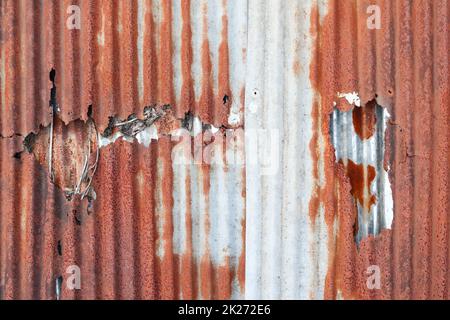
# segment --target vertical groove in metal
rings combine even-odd
[[[259,1],[249,1],[249,34],[246,91],[246,150],[247,190],[246,194],[247,210],[247,229],[246,298],[296,299],[322,298],[327,262],[327,236],[322,209],[318,208],[318,217],[311,222],[309,211],[309,203],[313,190],[312,159],[309,149],[309,144],[312,137],[312,113],[313,93],[309,78],[309,64],[311,60],[312,44],[310,34],[310,18],[313,2],[279,1],[266,1],[263,6]]]

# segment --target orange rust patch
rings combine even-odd
[[[355,30],[366,30],[362,27],[357,29],[353,22],[356,14],[354,2],[329,2],[328,13],[320,24],[317,4],[312,8],[310,33],[314,43],[312,60],[310,66],[310,80],[315,91],[315,97],[312,108],[313,134],[310,145],[313,163],[313,174],[316,181],[310,204],[310,217],[314,222],[319,206],[323,206],[329,235],[328,270],[325,282],[324,299],[335,299],[339,296],[345,299],[360,298],[385,298],[390,296],[390,271],[387,265],[392,257],[388,244],[391,236],[391,230],[384,230],[380,236],[363,239],[357,248],[354,235],[355,221],[358,225],[354,196],[351,191],[357,195],[355,191],[364,189],[355,185],[356,175],[361,180],[362,175],[357,173],[358,169],[350,170],[350,175],[341,163],[336,163],[334,151],[329,134],[330,115],[333,111],[337,92],[359,92],[363,102],[375,96],[376,88],[369,83],[363,83],[360,87],[355,76],[361,73],[356,67],[354,56],[348,54],[354,51]],[[369,291],[366,286],[366,268],[374,264],[380,265],[383,280],[381,290]],[[317,181],[320,156],[323,157],[325,182],[324,186],[319,186]],[[319,154],[318,139],[320,134],[324,135],[325,149],[323,155]],[[345,100],[336,107],[345,112]],[[352,186],[349,176],[353,176],[355,187]],[[382,104],[390,105],[387,100],[381,100]],[[366,181],[369,185],[373,178]],[[374,256],[375,250],[380,254]],[[337,224],[339,230],[334,230]],[[365,72],[367,66],[363,65]],[[362,17],[359,21],[365,21]]]
[[[230,80],[229,60],[228,31],[228,18],[225,14],[222,17],[222,23],[221,42],[219,47],[218,86],[218,92],[219,94],[216,98],[216,110],[221,110],[225,108],[226,112],[225,116],[222,113],[221,117],[226,117],[220,121],[227,121],[226,116],[228,114],[231,104],[233,98],[231,92],[229,78]]]
[[[193,84],[193,80],[191,72],[191,68],[193,60],[193,52],[191,44],[192,40],[192,31],[191,26],[190,11],[191,5],[190,0],[181,2],[182,25],[181,46],[181,62],[182,76],[183,80],[181,92],[181,98],[179,102],[181,108],[178,110],[177,117],[182,117],[191,107],[195,105],[195,97]]]
[[[173,52],[172,39],[172,7],[168,1],[162,1],[162,8],[163,20],[161,24],[160,37],[160,56],[158,77],[160,81],[159,93],[160,99],[166,103],[173,104],[174,99],[173,76],[173,71],[172,56]]]
[[[362,140],[368,139],[368,138],[372,137],[375,131],[376,123],[376,104],[375,100],[371,100],[363,107],[354,107],[352,114],[353,123],[355,131]]]
[[[203,40],[201,50],[202,79],[202,85],[201,94],[198,105],[198,113],[205,121],[209,123],[213,123],[213,113],[211,109],[213,102],[212,72],[212,64],[210,54],[210,48],[207,33],[207,15],[206,17],[207,7],[205,3],[202,9],[204,13],[203,20]]]
[[[86,155],[88,158],[88,166],[91,166],[95,163],[97,138],[95,126],[91,120],[87,122],[80,120],[75,120],[67,125],[59,118],[55,116],[54,123],[52,158],[52,170],[54,174],[54,181],[57,186],[62,189],[73,189],[77,184],[82,174]],[[40,164],[44,167],[48,167],[49,155],[48,151],[49,147],[50,129],[48,127],[43,129],[36,135],[32,150],[34,155]]]
[[[348,160],[346,168],[346,173],[350,180],[351,187],[350,191],[352,195],[360,204],[368,212],[370,208],[376,201],[376,197],[370,193],[370,186],[376,175],[376,172],[374,167],[370,165],[364,166],[363,164],[355,164],[352,160]],[[365,167],[367,168],[367,179],[364,178]],[[343,163],[341,159],[339,163]]]
[[[168,109],[164,115],[156,121],[154,123],[157,129],[158,134],[161,135],[169,135],[173,133],[176,130],[180,128],[180,122],[179,120],[175,118],[174,112],[172,109]]]

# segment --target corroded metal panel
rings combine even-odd
[[[244,142],[226,143],[242,129],[246,46],[246,3],[231,1],[170,1],[153,0],[131,1],[22,1],[1,1],[1,128],[0,299],[32,298],[37,299],[183,299],[242,298],[244,294],[245,222],[245,170],[243,161],[233,162],[229,158],[244,159]],[[180,153],[195,147],[203,154],[211,153],[222,161],[179,159]],[[76,267],[81,272],[81,290],[67,285]],[[184,129],[187,135],[178,136],[177,131]],[[195,126],[187,126],[185,122],[195,122]]]
[[[449,299],[450,126],[448,65],[450,3],[446,0],[373,0],[241,1],[223,0],[57,1],[7,0],[0,4],[0,299],[210,299],[214,298],[333,299]]]

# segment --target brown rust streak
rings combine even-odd
[[[198,113],[205,122],[212,123],[217,126],[214,120],[213,109],[213,89],[212,85],[213,81],[212,72],[212,66],[210,54],[210,50],[208,38],[207,25],[207,6],[205,2],[202,9],[203,13],[203,41],[201,49],[202,83],[201,94],[198,107],[199,108]]]
[[[191,4],[191,0],[183,0],[181,3],[182,25],[181,46],[181,58],[182,80],[181,98],[179,102],[179,107],[177,110],[176,116],[179,118],[183,118],[185,113],[193,108],[195,104],[195,99],[192,75],[191,70],[193,60],[192,43],[192,36],[190,12]]]
[[[227,4],[227,0],[222,0],[222,6],[225,13],[222,16],[222,27],[221,42],[219,48],[218,82],[218,93],[216,99],[216,103],[215,107],[216,117],[221,124],[228,124],[227,117],[229,113],[233,98],[231,93],[230,86],[229,54],[228,39],[228,18],[226,14]],[[228,98],[224,103],[225,96],[228,96]],[[218,127],[217,119],[215,122]]]
[[[210,252],[208,240],[204,244],[206,249],[199,263],[200,289],[201,297],[204,299],[213,299],[215,290],[214,283],[214,272],[212,263],[210,255]],[[209,238],[210,230],[211,229],[209,216],[210,214],[210,203],[209,199],[210,189],[210,166],[205,164],[201,164],[201,168],[203,184],[203,195],[205,203],[205,212],[204,214],[205,218],[204,225],[205,235],[205,239]]]
[[[370,186],[375,178],[376,174],[375,168],[370,165],[357,164],[348,158],[346,168],[346,173],[349,178],[351,188],[350,192],[353,196],[367,212],[369,211],[371,206],[376,202],[376,197],[370,193]],[[367,178],[365,178],[364,170],[367,170]],[[343,163],[343,160],[339,160],[339,163]]]
[[[352,116],[353,124],[356,134],[363,140],[368,139],[374,135],[376,124],[377,119],[376,118],[376,110],[377,106],[375,100],[371,100],[363,107],[356,107],[353,109]],[[380,119],[381,121],[384,119]]]
[[[168,1],[162,1],[162,7],[163,19],[160,31],[160,54],[158,78],[159,80],[159,97],[162,104],[174,104],[173,76],[172,56],[173,52],[172,39],[172,4]]]
[[[193,254],[192,231],[192,208],[191,178],[190,173],[188,173],[185,180],[186,200],[186,225],[184,226],[186,230],[186,251],[182,256],[177,258],[178,262],[181,288],[179,298],[188,299],[193,299],[197,298],[197,288],[196,284],[197,280],[197,270]],[[185,170],[189,170],[187,166]]]
[[[159,262],[158,271],[160,295],[160,299],[176,299],[176,276],[177,272],[173,252],[173,234],[174,230],[172,212],[174,203],[173,194],[173,181],[174,181],[171,163],[171,146],[172,142],[166,137],[158,140],[158,150],[159,154],[158,158],[161,162],[162,167],[162,176],[158,178],[161,184],[162,202],[163,205],[161,214],[161,218],[164,221],[162,234],[159,235],[160,239],[163,243],[164,253],[163,259]]]
[[[157,29],[153,17],[152,0],[145,0],[144,5],[146,9],[144,17],[144,24],[145,28],[143,49],[144,77],[144,102],[149,104],[153,101],[158,101],[157,92],[158,79],[153,75],[157,74],[158,61],[158,57],[155,38],[157,35]]]

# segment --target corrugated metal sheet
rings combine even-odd
[[[317,153],[318,159],[324,161],[326,184],[318,198],[323,205],[330,224],[337,224],[337,236],[331,244],[333,251],[330,258],[325,294],[329,298],[340,296],[345,298],[448,299],[450,274],[448,264],[450,260],[449,241],[449,154],[449,81],[448,77],[449,49],[448,19],[450,11],[449,2],[443,1],[330,1],[326,15],[321,21],[318,14],[312,16],[312,28],[317,40],[311,78],[317,93],[315,101],[315,130],[318,134],[318,139],[313,146],[320,144],[320,136],[324,137],[325,151]],[[392,117],[387,127],[385,159],[390,167],[389,177],[392,188],[394,207],[392,229],[381,231],[380,236],[364,238],[357,249],[351,227],[354,223],[355,211],[347,190],[349,186],[342,169],[333,165],[332,149],[325,129],[329,127],[330,115],[337,92],[358,92],[363,106],[375,97],[379,105],[386,107]],[[367,269],[371,265],[379,265],[381,273],[381,290],[368,290],[366,285]],[[380,29],[370,30],[367,26],[367,9],[370,4],[379,5],[381,21]]]
[[[123,119],[133,113],[141,115],[145,106],[169,104],[175,106],[177,118],[182,118],[187,111],[197,114],[207,123],[230,126],[229,119],[234,127],[242,124],[245,57],[246,51],[246,2],[193,0],[171,2],[162,0],[124,1],[105,1],[101,0],[83,1],[22,1],[3,1],[1,6],[2,44],[2,104],[4,112],[0,124],[2,137],[16,133],[27,134],[38,129],[39,124],[47,125],[50,121],[48,105],[50,88],[49,73],[53,67],[56,71],[56,84],[62,119],[67,123],[75,119],[86,120],[89,105],[93,106],[93,116],[101,132],[107,126],[109,117],[116,115]],[[73,13],[70,9],[71,4],[80,7],[80,29],[69,29],[67,25]],[[224,104],[224,96],[230,99]],[[234,42],[229,46],[229,38]]]
[[[176,164],[181,144],[163,134],[148,147],[118,141],[101,149],[98,166],[92,185],[97,197],[93,202],[77,197],[68,202],[62,188],[76,184],[82,170],[87,131],[84,122],[75,119],[88,120],[89,106],[97,129],[103,133],[113,115],[123,120],[133,113],[141,117],[145,106],[171,105],[175,118],[183,119],[188,111],[214,126],[237,127],[242,126],[246,44],[246,2],[219,1],[43,1],[1,1],[2,59],[2,96],[0,124],[2,137],[14,137],[2,139],[1,168],[1,201],[0,298],[84,298],[146,298],[243,298],[245,215],[245,177],[243,164],[229,167],[227,162]],[[51,123],[49,73],[53,67],[56,72],[56,97],[60,110],[55,119],[53,158],[56,188],[47,177],[48,129],[42,130],[34,149],[37,160],[24,152],[19,160],[12,156],[23,149],[23,137]],[[208,149],[218,157],[243,156],[243,142],[239,145],[219,143],[220,138],[227,139],[222,129]],[[65,285],[69,265],[80,266],[83,290],[69,290]],[[66,25],[71,13],[69,5],[80,6],[81,30],[69,30]],[[69,125],[65,128],[59,118]],[[62,275],[62,284],[56,281]]]
[[[93,186],[97,196],[91,209],[87,201],[78,198],[68,201],[64,192],[52,184],[43,166],[30,154],[23,154],[20,160],[12,157],[11,150],[20,149],[19,138],[2,139],[1,216],[2,249],[1,254],[1,298],[42,299],[56,298],[55,280],[62,275],[65,282],[69,275],[65,272],[69,266],[76,265],[81,269],[82,290],[70,290],[63,284],[60,298],[106,299],[115,298],[129,299],[138,298],[152,299],[199,298],[239,298],[243,295],[244,249],[244,166],[229,167],[217,160],[210,165],[177,163],[182,155],[183,147],[167,138],[155,139],[148,148],[120,140],[102,149]],[[222,144],[213,144],[211,152],[221,157],[230,156],[243,157],[242,148],[235,144],[224,151]],[[223,133],[216,133],[217,140]]]
[[[246,91],[246,147],[247,191],[246,195],[247,211],[247,227],[246,297],[258,299],[277,299],[284,298],[297,299],[322,298],[328,259],[328,236],[322,210],[317,219],[312,220],[309,213],[309,205],[315,183],[313,160],[308,147],[313,135],[312,111],[314,90],[309,79],[309,65],[312,58],[313,40],[310,35],[310,16],[313,2],[305,1],[250,1],[248,60]],[[258,153],[262,154],[257,162],[254,158]]]
[[[448,299],[449,277],[449,142],[448,74],[449,46],[448,27],[449,5],[447,1],[271,1],[263,3],[250,0],[248,60],[246,91],[246,130],[261,128],[267,130],[267,135],[256,141],[251,135],[247,135],[247,222],[252,228],[247,227],[246,296],[253,298],[433,298]],[[331,133],[343,135],[354,128],[352,122],[332,119],[333,109],[345,111],[355,107],[339,99],[340,93],[358,93],[362,107],[375,98],[378,104],[386,108],[391,116],[386,129],[386,150],[376,161],[376,168],[389,168],[389,186],[384,183],[377,187],[378,204],[384,205],[391,187],[393,195],[393,224],[374,232],[370,228],[371,220],[361,226],[366,232],[362,238],[355,237],[358,221],[357,203],[352,196],[351,178],[345,168],[337,162],[336,155],[348,155],[347,149],[363,162],[371,162],[370,149],[352,147],[351,142],[337,138],[334,151]],[[273,149],[273,164],[280,169],[275,174],[265,174],[261,170],[265,166],[250,164],[257,150]],[[369,5],[379,5],[382,29],[370,30],[367,25]],[[371,266],[378,266],[381,273],[381,289],[371,291],[366,284]],[[384,129],[371,140],[378,146],[384,145]],[[276,148],[272,148],[269,132],[275,130],[278,135],[273,135]],[[356,176],[364,183],[367,179],[362,171]],[[380,217],[389,217],[387,206]]]
[[[25,1],[2,1],[1,5],[0,230],[0,299],[22,298],[61,299],[84,298],[157,298],[449,299],[450,225],[450,181],[449,78],[449,0],[391,1],[386,0],[234,1]],[[144,107],[168,105],[174,113],[158,122],[158,138],[148,146],[120,139],[101,148],[92,186],[97,198],[67,199],[63,188],[78,181],[90,135],[86,130],[91,120],[102,134],[114,116],[125,121],[132,113],[142,119]],[[197,147],[183,149],[169,121],[181,122],[188,110],[202,122],[219,127],[214,142],[193,136],[217,161],[204,163],[184,158]],[[55,185],[49,177],[46,128],[51,123],[49,71],[56,69],[57,99],[60,109],[54,121],[54,163]],[[69,290],[65,285],[67,267],[76,264],[81,270],[82,290]],[[81,6],[81,30],[70,30],[66,28],[67,6],[74,4]],[[370,30],[367,25],[369,4],[380,8],[381,28]],[[380,289],[372,290],[367,286],[368,268],[378,266],[381,274]],[[40,131],[33,154],[22,152],[25,135]],[[227,137],[242,133],[245,105],[245,143],[226,144]],[[354,124],[353,114],[361,118],[360,128]],[[370,103],[379,105],[373,118]],[[374,134],[366,136],[375,118]],[[349,102],[345,95],[359,98]]]

